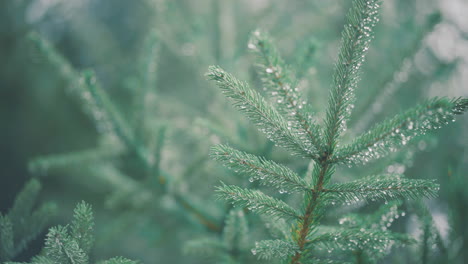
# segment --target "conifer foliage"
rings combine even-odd
[[[89,255],[91,251],[94,240],[93,231],[94,223],[94,219],[91,206],[82,201],[75,207],[72,223],[66,226],[57,226],[50,228],[45,241],[45,246],[40,255],[33,257],[30,263],[33,264],[84,264],[91,263]],[[137,264],[138,262],[129,260],[121,257],[116,257],[105,261],[97,262],[99,264]],[[7,262],[7,264],[19,264],[16,262]]]
[[[7,214],[3,215],[0,212],[0,261],[2,262],[11,260],[27,247],[27,245],[41,233],[50,221],[56,210],[55,204],[50,202],[42,204],[34,210],[38,195],[41,189],[41,185],[39,181],[35,179],[30,179],[17,196],[12,207]]]
[[[380,0],[354,0],[348,15],[342,35],[341,46],[333,75],[333,82],[323,122],[319,124],[298,90],[294,74],[281,58],[269,37],[263,32],[255,31],[248,46],[259,57],[258,70],[266,93],[271,100],[266,99],[259,93],[218,66],[211,66],[207,74],[208,79],[213,80],[226,96],[232,100],[234,105],[252,121],[271,141],[295,155],[314,161],[311,181],[307,181],[289,168],[266,159],[236,150],[226,145],[219,145],[212,148],[211,156],[230,169],[250,175],[250,181],[275,188],[281,193],[296,193],[303,196],[302,205],[298,208],[259,190],[223,184],[217,188],[219,196],[240,207],[290,223],[282,232],[287,235],[279,239],[258,241],[252,253],[262,259],[281,259],[288,263],[344,263],[345,259],[334,259],[329,253],[335,250],[354,254],[357,259],[366,257],[374,262],[383,257],[390,247],[414,242],[409,236],[387,230],[388,223],[373,224],[369,221],[355,221],[347,226],[325,227],[319,224],[327,209],[337,204],[350,204],[359,201],[389,201],[401,199],[415,199],[436,196],[439,186],[431,180],[409,179],[402,175],[386,174],[369,176],[344,183],[330,183],[337,164],[358,165],[386,155],[404,146],[416,136],[446,125],[468,109],[468,99],[433,98],[378,124],[349,143],[342,142],[342,135],[346,130],[355,99],[354,95],[360,76],[361,68],[373,37],[374,28],[379,19]],[[387,217],[382,211],[379,216],[394,221],[396,205],[383,210],[390,210]],[[347,218],[339,222],[345,223]]]

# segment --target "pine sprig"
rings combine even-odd
[[[291,132],[292,128],[289,126],[287,121],[279,114],[277,110],[255,91],[249,88],[247,84],[238,80],[233,76],[217,66],[211,66],[208,71],[207,75],[210,80],[214,80],[227,97],[233,99],[235,106],[255,123],[259,126],[261,131],[271,140],[279,146],[287,149],[293,153],[300,156],[317,158],[317,154],[316,150],[307,145],[298,137]]]
[[[93,71],[86,71],[82,74],[82,78],[79,83],[87,90],[86,96],[88,100],[93,102],[94,106],[94,110],[92,113],[98,125],[100,125],[102,121],[108,126],[107,130],[114,132],[131,150],[136,150],[138,155],[145,155],[140,147],[135,146],[136,142],[135,136],[133,131],[129,124],[127,123],[103,90],[100,86]]]
[[[42,156],[34,159],[28,163],[28,167],[29,171],[33,173],[40,174],[46,172],[50,169],[64,167],[72,165],[80,165],[94,163],[109,160],[123,154],[125,151],[125,146],[118,140],[112,140],[112,144],[105,143],[95,148],[88,149],[80,151],[69,152],[69,153],[54,154]]]
[[[63,226],[58,226],[56,227],[52,227],[47,235],[45,245],[46,256],[50,259],[54,260],[56,263],[71,264],[88,264],[88,257],[84,251],[80,248],[76,240],[73,239],[68,233],[68,228]]]
[[[13,225],[9,217],[5,216],[0,213],[0,260],[5,261],[3,260],[8,260],[13,258],[13,253],[15,252],[14,245],[14,238]]]
[[[92,232],[94,224],[91,206],[82,201],[76,207],[71,225],[61,226],[57,226],[50,228],[46,236],[44,248],[39,255],[32,258],[30,264],[89,264],[89,255],[94,239]],[[104,264],[137,264],[138,262],[132,261],[119,257],[97,263]],[[9,264],[19,264],[13,262]]]
[[[183,250],[185,254],[188,254],[202,257],[215,258],[220,258],[226,254],[226,247],[219,239],[208,237],[196,239],[191,240],[184,244]]]
[[[233,185],[227,185],[222,182],[222,186],[217,187],[217,191],[220,197],[230,201],[236,206],[241,207],[245,207],[250,210],[258,212],[258,213],[278,217],[297,219],[299,218],[299,213],[293,208],[284,202],[267,195],[262,192],[258,190],[254,190],[246,189]]]
[[[286,241],[277,239],[278,240],[264,240],[257,242],[254,249],[251,250],[253,254],[258,256],[259,259],[271,260],[276,259],[282,260],[286,258],[295,254],[299,249],[297,245],[291,242]]]
[[[158,35],[155,31],[150,31],[145,41],[141,58],[140,59],[140,79],[141,87],[139,87],[135,96],[134,105],[135,110],[133,114],[135,127],[135,134],[140,137],[148,137],[144,132],[148,125],[146,121],[152,113],[151,108],[154,107],[157,97],[156,87],[157,89],[158,64],[160,45],[160,39]]]
[[[47,203],[41,204],[38,208],[34,208],[36,204],[39,193],[41,189],[41,185],[39,181],[35,179],[30,179],[25,185],[16,197],[12,207],[6,215],[0,214],[0,261],[5,261],[10,260],[17,256],[20,252],[24,250],[30,242],[40,234],[54,215],[56,210],[56,205],[52,203]]]
[[[406,213],[402,211],[398,210],[398,206],[400,206],[402,202],[400,200],[396,200],[387,203],[380,206],[378,210],[370,214],[358,214],[354,213],[348,214],[339,219],[339,223],[342,228],[350,228],[359,229],[361,228],[386,231],[394,222],[396,220],[406,215]]]
[[[37,197],[41,189],[41,185],[39,181],[35,179],[33,179],[26,183],[26,184],[23,188],[17,195],[14,202],[12,207],[8,214],[10,219],[15,221],[24,222],[26,221],[26,216],[30,214],[36,202]],[[24,231],[20,229],[24,228],[20,225],[17,225],[15,232],[21,232]]]
[[[332,153],[335,148],[337,139],[346,128],[346,124],[354,105],[354,91],[359,80],[360,71],[373,36],[373,30],[378,20],[379,0],[357,0],[353,2],[352,7],[347,16],[347,20],[342,35],[342,42],[337,61],[335,65],[333,80],[333,85],[330,93],[328,107],[326,114],[325,129],[325,138],[328,153]]]
[[[416,241],[407,235],[398,234],[386,231],[379,231],[360,228],[362,229],[349,229],[328,233],[322,234],[310,239],[310,240],[306,245],[306,249],[310,249],[319,247],[328,250],[333,250],[337,248],[343,250],[349,251],[359,249],[366,249],[366,247],[371,247],[375,250],[386,250],[395,243],[404,244],[412,244]]]
[[[211,149],[211,155],[214,159],[223,163],[227,167],[233,170],[242,172],[250,176],[249,181],[253,182],[254,180],[258,180],[260,184],[272,186],[280,190],[280,193],[291,192],[297,192],[304,191],[309,189],[307,183],[294,172],[290,169],[284,166],[257,156],[236,150],[226,145],[217,145]]]
[[[247,220],[243,211],[244,210],[238,210],[234,209],[229,212],[226,218],[225,225],[223,232],[223,241],[227,248],[233,251],[237,250],[244,249],[248,246],[248,229]]]
[[[296,53],[296,60],[294,64],[295,66],[296,77],[299,82],[309,71],[315,63],[315,57],[320,45],[315,38],[312,37],[308,39],[303,47],[298,49]]]
[[[115,257],[108,260],[104,261],[97,262],[99,263],[97,264],[137,264],[140,262],[131,260],[121,257]]]
[[[74,210],[74,217],[71,226],[71,236],[76,238],[79,247],[87,254],[89,254],[91,249],[93,245],[94,238],[92,233],[94,225],[94,218],[92,212],[91,206],[90,206],[83,202],[78,204]]]
[[[368,201],[384,200],[386,201],[398,199],[416,199],[426,197],[431,198],[437,196],[437,192],[439,189],[439,185],[432,180],[412,179],[407,179],[400,175],[376,175],[345,183],[333,184],[322,190],[329,201],[333,204],[339,203],[346,204],[355,203],[361,201]]]
[[[329,183],[337,165],[341,163],[353,164],[381,156],[405,144],[415,136],[445,124],[457,114],[462,114],[468,107],[467,99],[433,99],[377,126],[345,147],[339,147],[339,139],[346,127],[354,102],[354,91],[358,83],[361,68],[373,37],[373,31],[378,19],[380,0],[354,0],[342,36],[342,43],[333,76],[333,85],[331,90],[322,135],[313,132],[314,138],[307,136],[307,126],[303,126],[303,120],[312,120],[307,116],[311,113],[305,108],[295,109],[302,104],[290,103],[301,99],[296,90],[290,90],[295,84],[294,76],[266,35],[259,32],[254,33],[248,47],[255,51],[260,59],[259,70],[264,86],[273,94],[274,106],[265,101],[259,94],[218,67],[210,67],[208,77],[216,82],[226,96],[234,100],[234,104],[277,144],[298,155],[314,160],[309,165],[305,181],[289,169],[268,160],[221,145],[212,148],[212,156],[229,168],[247,174],[252,182],[260,178],[260,184],[284,187],[285,191],[294,191],[303,194],[303,202],[299,212],[282,201],[266,195],[262,192],[224,184],[218,188],[220,196],[238,206],[246,207],[267,216],[286,217],[295,222],[291,227],[279,227],[275,233],[286,240],[263,241],[252,251],[262,258],[289,258],[289,264],[310,263],[320,263],[315,257],[316,249],[324,248],[329,252],[336,249],[377,259],[387,254],[392,245],[409,244],[415,242],[408,236],[387,231],[392,221],[400,216],[395,205],[360,222],[350,216],[342,222],[351,228],[334,228],[318,234],[319,220],[324,216],[326,207],[330,203],[350,203],[360,201],[411,199],[436,196],[438,185],[431,180],[405,179],[400,175],[377,175],[345,183],[333,184]]]
[[[369,131],[358,137],[351,143],[337,150],[336,155],[333,159],[333,162],[345,163],[349,165],[359,163],[364,163],[372,159],[378,158],[385,155],[390,151],[394,151],[398,148],[405,145],[413,138],[430,130],[437,129],[455,120],[455,116],[463,113],[468,107],[468,99],[456,98],[458,99],[438,98],[434,98],[427,101],[375,126]]]
[[[320,150],[321,148],[320,141],[320,127],[312,121],[310,111],[307,111],[307,103],[302,97],[297,86],[297,82],[294,78],[290,66],[286,64],[279,54],[277,49],[267,34],[257,30],[253,33],[250,41],[248,47],[257,54],[260,59],[258,66],[258,72],[262,78],[264,88],[271,96],[279,112],[285,116],[289,126],[294,128],[296,133],[307,146]]]

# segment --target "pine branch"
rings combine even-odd
[[[94,72],[90,71],[85,71],[82,75],[80,83],[87,92],[84,97],[93,104],[93,107],[88,110],[91,112],[98,125],[103,124],[107,127],[105,130],[114,132],[124,143],[129,149],[135,151],[138,156],[140,156],[145,161],[147,158],[145,151],[136,141],[136,139],[132,129],[128,123],[124,119],[99,85],[96,79]]]
[[[263,240],[259,242],[256,242],[255,248],[251,250],[253,254],[258,256],[259,259],[271,260],[276,259],[283,260],[290,256],[294,255],[299,249],[297,245],[293,243],[277,239],[279,240]]]
[[[27,247],[28,244],[41,233],[52,217],[55,214],[56,208],[55,204],[49,203],[45,203],[34,209],[37,199],[37,197],[41,189],[41,185],[39,181],[35,179],[30,179],[16,197],[12,207],[9,211],[7,215],[0,215],[0,260],[10,260],[16,256]]]
[[[179,194],[175,193],[177,194],[173,194],[176,201],[179,205],[186,209],[188,213],[192,214],[200,223],[208,229],[217,232],[221,231],[221,228],[217,222],[207,213],[206,212],[205,208],[195,204],[183,194],[179,193]]]
[[[355,0],[350,11],[347,16],[347,20],[342,35],[342,41],[340,50],[334,71],[333,80],[333,86],[329,98],[328,108],[326,113],[325,130],[325,136],[327,148],[326,152],[331,153],[334,151],[337,139],[346,128],[346,123],[354,106],[354,94],[359,78],[361,67],[373,36],[373,30],[378,20],[379,0]]]
[[[157,83],[158,64],[160,45],[160,39],[156,32],[153,30],[147,34],[149,35],[145,41],[140,60],[140,74],[141,85],[136,93],[134,105],[134,114],[135,134],[143,138],[145,135],[144,131],[147,126],[146,122],[152,113],[151,108],[154,107],[157,97],[156,87]]]
[[[235,171],[239,171],[244,173],[247,175],[251,175],[249,181],[259,180],[260,183],[264,185],[270,185],[280,190],[280,193],[293,192],[299,192],[309,190],[307,183],[303,180],[294,172],[290,169],[286,167],[276,163],[254,155],[239,151],[225,145],[217,145],[211,149],[211,156],[216,160],[222,163],[227,167]]]
[[[66,153],[48,155],[39,157],[34,159],[28,163],[28,167],[29,171],[35,173],[40,174],[46,172],[52,168],[60,167],[64,167],[72,165],[79,165],[98,162],[114,158],[120,155],[125,151],[123,145],[119,143],[117,144],[105,144],[96,148],[89,149],[85,150]]]
[[[58,226],[50,229],[45,242],[45,248],[46,256],[52,259],[57,263],[70,264],[88,264],[88,257],[84,251],[80,249],[78,244],[73,238],[69,236],[67,228],[68,227]]]
[[[217,187],[217,191],[220,197],[231,201],[235,205],[241,207],[246,207],[250,210],[255,211],[261,214],[264,214],[276,217],[280,217],[291,218],[295,219],[299,218],[299,213],[293,208],[284,202],[269,196],[257,190],[244,189],[234,185],[227,185],[222,182],[223,186]]]
[[[108,260],[104,261],[97,262],[99,263],[97,264],[138,264],[141,262],[131,260],[121,257],[115,257]]]
[[[270,93],[277,108],[286,118],[288,122],[288,126],[294,128],[294,132],[309,148],[313,148],[318,151],[321,150],[320,137],[320,127],[312,121],[310,111],[306,111],[307,103],[302,99],[297,87],[297,83],[293,78],[292,72],[280,56],[279,53],[268,35],[257,30],[253,33],[249,44],[249,48],[254,51],[259,57],[260,63],[258,63],[259,73],[262,78],[264,88]]]
[[[35,256],[34,258],[33,256],[32,263],[30,264],[56,264],[58,263],[50,259],[45,256]]]
[[[30,264],[89,264],[89,253],[94,239],[91,232],[94,225],[93,219],[93,215],[91,210],[91,206],[83,202],[82,202],[76,206],[71,226],[58,226],[50,228],[46,236],[45,246],[40,255],[33,257]],[[121,264],[136,264],[138,263],[118,257],[110,260],[98,263],[112,264],[110,263]]]
[[[264,215],[261,215],[261,218],[265,225],[269,233],[272,237],[282,239],[286,239],[289,237],[290,233],[290,228],[291,226],[283,219],[274,219]]]
[[[13,225],[11,221],[8,216],[3,216],[0,212],[0,261],[12,260],[13,256],[12,257],[14,250],[15,252],[14,245],[14,238]]]
[[[351,262],[342,261],[340,260],[325,259],[310,257],[312,258],[307,258],[306,262],[304,263],[317,264],[351,264]]]
[[[418,28],[414,35],[414,40],[408,48],[403,51],[397,59],[397,62],[388,70],[385,79],[376,85],[377,89],[371,91],[369,96],[365,99],[366,101],[360,104],[361,106],[354,115],[359,117],[359,119],[353,127],[354,132],[358,131],[362,131],[367,128],[369,124],[379,112],[385,109],[385,105],[389,102],[388,98],[394,95],[397,90],[401,88],[403,84],[407,81],[406,78],[401,78],[401,76],[409,75],[418,69],[414,66],[415,57],[420,51],[424,49],[427,37],[442,20],[442,15],[437,12],[428,15],[425,22],[422,27]]]
[[[348,204],[363,201],[386,200],[384,201],[399,199],[416,199],[424,197],[435,197],[439,189],[439,185],[435,184],[433,180],[407,179],[400,175],[376,175],[374,176],[366,177],[362,179],[349,182],[332,185],[321,191],[327,196],[327,200],[333,204],[338,203]]]
[[[247,84],[238,80],[234,77],[220,68],[215,66],[211,66],[207,75],[210,80],[214,80],[227,97],[233,99],[234,105],[247,115],[255,124],[259,126],[260,130],[266,134],[268,138],[274,142],[279,146],[287,149],[294,154],[305,157],[317,158],[317,154],[316,150],[305,144],[301,139],[290,131],[294,129],[289,126],[286,120],[267,102],[256,92],[249,88]]]
[[[63,76],[68,82],[72,83],[76,82],[79,78],[79,74],[75,70],[71,64],[62,56],[61,56],[59,52],[55,50],[52,44],[41,36],[41,35],[36,32],[29,32],[27,37],[39,52],[44,55],[51,64],[60,72],[60,76]]]
[[[437,129],[455,120],[455,115],[461,114],[468,109],[468,99],[457,98],[452,100],[445,98],[434,98],[421,104],[377,125],[369,131],[358,137],[350,144],[339,149],[332,162],[346,163],[349,164],[363,163],[373,159],[378,158],[387,154],[389,149],[393,151],[402,146],[407,144],[409,140],[422,133],[423,135],[427,131]]]
[[[341,227],[346,228],[361,228],[386,231],[392,225],[394,221],[406,215],[406,213],[398,210],[398,208],[401,204],[401,200],[395,200],[380,206],[379,209],[371,214],[348,214],[338,220]]]
[[[320,235],[314,238],[311,238],[306,247],[308,249],[319,247],[328,250],[333,250],[338,247],[341,250],[352,251],[358,249],[366,249],[367,247],[371,247],[377,251],[381,250],[383,251],[387,249],[395,243],[404,244],[412,244],[416,242],[411,238],[409,236],[383,231],[366,230],[362,228],[360,229],[349,229]]]
[[[295,56],[297,60],[295,64],[296,74],[297,81],[298,80],[300,80],[304,78],[304,77],[309,71],[315,63],[315,58],[317,51],[319,47],[317,40],[314,38],[309,38],[303,48],[299,49],[299,50]]]
[[[223,236],[223,241],[227,248],[233,251],[245,249],[248,245],[248,227],[247,220],[243,211],[241,210],[232,209],[229,213],[226,218],[225,225],[223,231],[222,238]]]
[[[79,247],[87,254],[89,254],[94,242],[93,233],[92,233],[94,225],[94,218],[92,212],[91,206],[86,204],[85,202],[80,202],[74,210],[74,214],[73,219],[71,226],[71,236],[75,238],[77,242]]]
[[[313,189],[314,193],[310,196],[306,196],[304,215],[297,224],[297,229],[298,235],[296,240],[299,250],[291,259],[290,264],[299,264],[302,257],[302,253],[307,241],[307,236],[314,221],[317,217],[317,204],[321,199],[320,195],[323,188],[328,182],[331,176],[334,172],[334,168],[333,164],[330,160],[334,153],[338,138],[344,129],[353,105],[354,95],[354,90],[358,80],[360,69],[372,38],[372,30],[378,20],[379,1],[375,0],[369,1],[355,0],[351,9],[348,14],[346,24],[342,36],[342,44],[334,72],[333,81],[333,86],[329,98],[329,105],[326,113],[325,128],[325,150],[322,154],[316,167],[313,179],[314,185]]]
[[[36,202],[39,193],[41,189],[41,185],[39,181],[35,179],[31,179],[31,180],[27,182],[20,192],[17,195],[14,202],[12,207],[8,213],[9,218],[11,219],[13,223],[18,223],[14,229],[19,239],[24,235],[26,235],[23,229],[27,216],[29,216]]]
[[[187,254],[204,257],[219,257],[225,255],[227,250],[224,244],[219,239],[211,238],[206,237],[206,238],[195,239],[191,240],[184,244],[183,252]]]
[[[50,222],[52,217],[56,214],[57,208],[56,203],[46,202],[38,207],[37,209],[32,212],[32,214],[23,221],[24,225],[24,234],[20,240],[16,242],[14,254],[16,255],[20,252],[27,248],[28,244],[43,232],[43,231]],[[16,235],[18,239],[19,235]]]

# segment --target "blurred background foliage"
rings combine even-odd
[[[228,104],[219,91],[206,81],[204,75],[209,65],[216,64],[254,84],[261,84],[254,70],[255,60],[246,47],[250,33],[258,28],[270,32],[288,62],[299,67],[302,78],[300,85],[315,109],[324,109],[331,81],[331,73],[339,44],[340,33],[350,1],[203,0],[130,0],[7,0],[0,3],[0,119],[2,126],[0,133],[1,158],[0,211],[6,211],[27,179],[38,176],[43,184],[42,200],[56,201],[59,209],[55,221],[62,224],[72,217],[68,214],[79,200],[85,200],[93,205],[96,218],[96,245],[92,253],[94,258],[101,259],[119,255],[149,263],[206,263],[201,259],[183,253],[184,242],[202,236],[221,236],[221,223],[230,210],[220,201],[215,201],[214,188],[219,182],[245,182],[212,162],[208,156],[209,147],[216,143],[226,142],[241,149],[279,161],[302,173],[307,170],[308,162],[291,159],[284,151],[275,147]],[[468,96],[468,21],[464,11],[468,9],[466,1],[384,0],[381,20],[367,59],[348,135],[358,134],[374,123],[432,96]],[[468,165],[468,116],[464,115],[455,123],[421,139],[400,156],[398,163],[373,162],[367,165],[364,171],[383,170],[404,173],[410,178],[437,179],[441,186],[439,198],[425,201],[430,214],[410,214],[396,227],[419,237],[424,233],[422,215],[431,216],[445,248],[432,250],[432,258],[424,259],[422,249],[415,248],[385,259],[390,263],[441,263],[448,258],[458,264],[468,260],[468,215],[464,209],[468,202],[467,181]],[[77,71],[93,69],[101,86],[119,112],[128,123],[138,122],[135,109],[141,102],[137,95],[145,84],[142,78],[142,61],[151,56],[146,44],[150,35],[155,34],[158,44],[155,71],[155,102],[143,122],[161,138],[148,140],[159,147],[159,174],[167,174],[171,181],[162,188],[146,184],[143,167],[131,152],[119,152],[119,146],[100,131],[86,113],[86,105],[70,88],[74,84],[64,73],[64,68],[56,65],[27,35],[36,31]],[[112,155],[94,160],[56,162],[62,154],[96,149],[100,146],[105,149],[109,146]],[[266,235],[257,216],[249,216],[252,241]],[[17,260],[26,260],[41,248],[43,237],[39,237]],[[130,182],[110,184],[105,179],[128,179],[136,185],[134,193],[118,189]],[[338,174],[345,178],[358,178],[363,169],[342,169]],[[209,216],[212,226],[204,224],[194,208]],[[145,187],[150,197],[140,195]],[[323,221],[337,221],[332,216]]]

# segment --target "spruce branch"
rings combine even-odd
[[[73,219],[71,225],[61,226],[57,226],[50,228],[45,240],[45,245],[40,255],[33,257],[30,264],[89,264],[89,253],[92,246],[93,238],[92,230],[94,225],[93,216],[91,206],[82,201],[75,207]],[[110,264],[112,263],[119,264],[137,264],[138,262],[132,261],[119,257],[97,263],[101,263]]]
[[[360,69],[372,38],[373,28],[378,20],[379,1],[375,0],[369,1],[355,0],[347,17],[347,22],[342,34],[342,44],[334,71],[333,82],[333,86],[329,98],[329,105],[326,113],[325,128],[325,149],[320,158],[313,175],[314,189],[314,193],[306,198],[304,214],[300,221],[297,224],[297,231],[298,235],[296,239],[299,250],[291,259],[290,264],[299,264],[302,257],[302,252],[306,246],[307,236],[315,219],[317,218],[317,214],[316,210],[320,207],[317,203],[321,200],[321,191],[328,182],[334,171],[333,163],[330,161],[336,147],[338,138],[345,127],[353,105],[354,95],[354,90],[358,81]]]
[[[403,203],[399,200],[395,200],[386,203],[380,206],[378,210],[370,214],[356,214],[354,213],[348,214],[339,219],[339,223],[341,227],[346,228],[361,228],[386,231],[393,223],[393,222],[401,217],[405,217],[406,213],[397,209]]]
[[[9,260],[13,258],[13,252],[15,251],[14,246],[14,238],[13,225],[11,221],[8,216],[5,216],[0,213],[0,261],[4,261]]]
[[[300,48],[296,54],[295,58],[296,58],[295,66],[296,72],[296,77],[299,81],[304,78],[304,77],[315,63],[315,58],[318,48],[320,47],[319,44],[315,38],[312,37],[307,40],[305,45],[301,48]]]
[[[222,163],[227,167],[233,170],[242,172],[250,176],[249,181],[253,182],[254,180],[258,180],[260,184],[272,186],[280,190],[280,193],[291,192],[301,192],[309,189],[308,184],[290,169],[284,166],[257,156],[236,150],[226,145],[217,145],[211,149],[211,157]]]
[[[276,259],[284,260],[288,257],[293,255],[299,250],[296,244],[287,241],[276,239],[278,240],[263,240],[255,243],[255,248],[251,250],[253,254],[258,256],[259,259],[271,260]]]
[[[183,253],[203,257],[218,258],[225,255],[227,250],[224,244],[218,239],[209,237],[204,237],[206,238],[193,239],[184,244]]]
[[[88,257],[84,251],[80,249],[78,244],[73,238],[69,236],[67,227],[61,226],[57,226],[50,229],[47,235],[45,245],[46,256],[53,260],[57,263],[70,264],[88,264]]]
[[[250,210],[255,211],[259,213],[281,218],[282,217],[295,219],[299,218],[299,213],[293,208],[284,202],[269,196],[258,190],[254,190],[246,189],[233,185],[227,185],[222,182],[222,186],[218,187],[217,186],[217,190],[219,197],[229,200],[236,206],[245,207]]]
[[[62,77],[63,76],[68,82],[72,83],[79,79],[79,75],[68,61],[56,51],[51,43],[40,35],[39,33],[33,31],[28,33],[27,38],[42,55],[46,57],[49,62],[56,67]]]
[[[138,264],[141,262],[131,260],[121,257],[115,257],[108,260],[104,261],[97,262],[99,263],[97,264]]]
[[[260,216],[265,225],[268,230],[269,233],[272,237],[282,239],[286,239],[289,237],[290,233],[290,226],[285,219],[274,219],[264,215]]]
[[[217,232],[221,231],[221,227],[219,225],[204,209],[199,206],[196,205],[182,194],[177,194],[177,193],[173,195],[175,199],[179,205],[186,209],[188,213],[192,214],[200,223],[208,229]]]
[[[134,108],[135,134],[141,137],[145,136],[144,130],[147,126],[145,120],[147,120],[151,114],[152,107],[154,107],[157,97],[157,93],[156,89],[157,83],[158,63],[160,46],[160,40],[158,35],[153,29],[148,35],[144,43],[142,55],[140,59],[140,72],[141,86],[138,90],[135,97]]]
[[[295,132],[307,146],[320,150],[321,148],[320,141],[320,127],[312,121],[310,111],[306,111],[307,101],[303,100],[293,76],[290,66],[286,64],[279,54],[277,49],[267,34],[257,30],[253,33],[250,41],[248,47],[256,53],[259,58],[258,68],[258,72],[262,78],[264,89],[268,91],[278,109],[286,118],[289,127],[293,127]]]
[[[217,66],[211,66],[206,74],[210,80],[214,80],[227,97],[233,99],[235,106],[239,108],[241,112],[245,113],[255,124],[259,126],[260,130],[265,133],[267,137],[279,146],[287,149],[294,154],[304,157],[318,158],[317,153],[315,149],[305,144],[300,137],[296,136],[291,130],[294,130],[283,117],[279,114],[277,110],[255,91],[249,88],[247,84],[237,79]]]
[[[248,245],[248,226],[246,217],[243,210],[233,209],[232,208],[226,218],[225,225],[223,231],[222,238],[223,236],[223,241],[227,248],[233,251],[245,249]]]
[[[230,263],[233,261],[242,257],[249,247],[248,235],[248,227],[246,218],[243,210],[239,209],[231,209],[226,217],[225,224],[221,234],[218,233],[219,237],[214,237],[210,236],[191,240],[184,244],[183,251],[187,254],[211,258],[213,258],[222,263]]]
[[[6,215],[0,214],[0,261],[5,261],[10,260],[16,256],[27,247],[30,242],[39,235],[49,222],[56,211],[56,206],[52,203],[47,203],[41,204],[38,208],[34,209],[41,186],[40,182],[36,179],[30,179],[17,195],[15,199],[12,207]]]
[[[30,215],[33,208],[36,202],[37,197],[42,187],[40,183],[37,179],[32,179],[27,182],[23,188],[17,195],[15,199],[12,207],[8,213],[9,218],[14,222],[18,222],[19,225],[15,228],[15,233],[21,234],[25,233],[20,229],[25,228],[22,226],[26,220],[26,216]]]
[[[32,260],[32,264],[56,264],[58,263],[50,259],[45,256],[34,256]]]
[[[80,202],[74,210],[74,215],[73,220],[71,226],[71,236],[76,238],[79,247],[87,254],[89,254],[91,249],[93,245],[93,240],[94,240],[92,231],[94,226],[94,219],[91,206],[84,202]]]
[[[336,61],[333,78],[333,85],[330,93],[328,107],[326,112],[325,129],[325,136],[327,148],[326,152],[331,153],[334,151],[337,139],[346,128],[346,124],[354,105],[354,91],[359,80],[360,71],[373,36],[373,30],[379,19],[378,17],[380,0],[355,0],[347,16],[346,24],[342,33],[342,40],[337,62]]]
[[[351,264],[351,262],[342,261],[342,260],[325,259],[319,258],[311,257],[307,259],[310,263],[319,264]]]
[[[104,144],[98,147],[84,150],[58,154],[47,155],[35,158],[28,163],[28,168],[30,172],[40,174],[49,170],[56,167],[63,167],[71,165],[80,165],[85,164],[94,163],[111,159],[123,154],[124,150],[124,146],[120,142],[117,144]]]
[[[309,242],[307,242],[306,249],[310,249],[318,247],[328,250],[335,250],[338,245],[338,249],[347,251],[359,249],[365,249],[372,246],[373,250],[382,251],[386,250],[395,243],[398,243],[402,245],[411,244],[415,243],[415,240],[406,235],[398,234],[386,231],[378,231],[361,228],[362,229],[348,229],[324,234],[311,238]]]
[[[114,105],[100,86],[93,71],[88,70],[88,71],[83,72],[80,83],[87,91],[84,97],[88,97],[89,101],[93,101],[94,106],[91,110],[98,126],[103,119],[105,124],[108,126],[108,130],[113,131],[124,143],[130,150],[134,150],[138,156],[142,156],[143,161],[147,159],[145,150],[140,147],[137,142],[133,131],[129,124],[123,118]]]
[[[468,99],[458,98],[454,99],[442,98],[434,98],[427,101],[375,126],[369,131],[356,138],[353,142],[337,150],[337,153],[331,162],[351,164],[364,163],[372,159],[378,158],[385,155],[390,151],[394,151],[398,148],[406,144],[417,135],[423,134],[427,131],[437,129],[455,120],[455,115],[459,115],[468,109]]]
[[[439,189],[439,185],[435,184],[433,180],[409,179],[404,178],[402,175],[376,175],[345,183],[335,184],[331,185],[321,191],[327,196],[327,200],[333,204],[340,203],[347,204],[362,201],[367,201],[384,200],[386,201],[398,199],[416,199],[424,197],[435,197]]]
[[[402,76],[408,75],[415,71],[414,63],[416,55],[417,54],[424,49],[427,37],[427,36],[433,32],[435,28],[442,20],[442,15],[438,12],[428,15],[425,22],[422,27],[417,30],[414,35],[414,40],[408,48],[400,54],[400,56],[397,61],[390,70],[388,70],[385,78],[375,87],[377,87],[365,100],[355,114],[355,116],[359,116],[359,120],[357,120],[353,127],[354,132],[358,131],[362,131],[367,128],[376,115],[385,109],[385,106],[388,102],[388,98],[394,95],[397,90],[401,88],[406,81]]]
[[[421,257],[421,263],[430,263],[431,255],[430,256],[431,249],[437,248],[447,259],[448,262],[449,256],[449,248],[445,243],[433,217],[429,208],[421,201],[417,201],[413,206],[416,214],[420,223],[420,229],[422,233],[418,240],[420,249]]]

